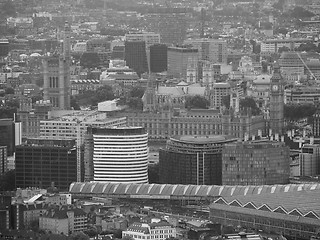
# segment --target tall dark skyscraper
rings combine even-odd
[[[163,72],[167,70],[167,46],[164,44],[156,44],[150,46],[150,70],[152,73],[156,73]]]
[[[274,66],[274,72],[270,82],[270,110],[269,108],[270,116],[270,128],[272,131],[272,133],[277,133],[281,134],[283,130],[284,124],[284,81],[281,75],[280,71],[280,67],[277,63]]]
[[[16,147],[16,186],[21,188],[34,187],[46,188],[50,187],[53,181],[58,189],[62,191],[67,190],[69,186],[72,182],[77,181],[77,152],[75,140],[65,140],[43,139],[29,139],[23,144]]]
[[[49,100],[52,105],[53,109],[60,110],[65,110],[70,109],[70,27],[67,22],[65,25],[64,33],[63,48],[61,54],[55,54],[43,60],[44,87],[44,100]]]
[[[127,65],[135,71],[136,71],[139,76],[143,73],[149,72],[148,65],[146,47],[146,42],[144,41],[126,41],[125,44],[125,60]]]

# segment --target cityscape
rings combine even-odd
[[[320,240],[320,0],[0,0],[0,239],[53,240],[228,240]]]

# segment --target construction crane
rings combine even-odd
[[[318,81],[316,76],[314,74],[310,69],[302,58],[300,54],[298,52],[297,54],[299,58],[306,68],[312,77],[316,82]]]

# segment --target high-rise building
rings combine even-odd
[[[153,73],[158,73],[163,72],[167,70],[167,46],[164,44],[155,44],[150,46],[150,71]]]
[[[15,122],[13,121],[15,120],[7,118],[9,119],[0,119],[0,146],[6,146],[7,148],[7,156],[11,156],[13,155],[15,150],[15,146],[21,144],[21,123],[19,122]]]
[[[312,126],[312,133],[314,137],[319,138],[320,136],[320,111],[318,108],[317,111],[313,114],[312,119],[313,119]]]
[[[146,42],[144,41],[126,41],[125,44],[125,59],[127,66],[128,66],[134,70],[139,76],[144,73],[149,72],[146,47]]]
[[[231,91],[231,87],[229,83],[224,83],[220,82],[218,83],[214,83],[211,92],[210,103],[210,107],[217,109],[220,109],[223,104],[223,97],[230,95]]]
[[[77,150],[75,140],[66,140],[44,139],[37,138],[39,139],[29,139],[23,144],[16,147],[16,186],[21,188],[34,187],[48,188],[54,183],[59,190],[67,190],[71,182],[77,181]]]
[[[190,47],[191,46],[179,46],[175,47],[168,47],[167,56],[167,69],[168,75],[175,77],[186,78],[187,74],[188,61],[189,62],[193,61],[196,62],[198,61],[198,49]]]
[[[0,146],[0,175],[4,173],[8,170],[8,166],[7,151],[7,146]]]
[[[9,43],[8,39],[0,39],[0,57],[6,57],[8,55],[9,51]]]
[[[44,86],[43,88],[44,92],[44,99],[45,101],[49,100],[52,105],[53,109],[60,110],[65,110],[70,109],[70,96],[71,92],[70,87],[70,25],[66,22],[64,32],[63,48],[61,54],[55,54],[44,59],[43,62]]]
[[[318,144],[304,144],[302,147],[301,152],[299,155],[300,175],[301,176],[316,176],[320,174],[320,145]]]
[[[198,49],[199,59],[200,60],[207,60],[213,63],[222,63],[226,64],[227,62],[227,42],[223,40],[217,39],[211,39],[202,38],[198,39],[188,39],[184,41],[184,44],[191,45],[195,48]]]
[[[225,144],[222,154],[222,185],[262,185],[285,184],[289,183],[290,167],[290,149],[286,146],[284,142],[280,142],[267,140],[258,140],[254,141],[248,141],[231,143]]]
[[[224,144],[236,141],[236,138],[219,135],[211,135],[209,136],[184,136],[175,138],[171,138],[167,141],[166,148],[159,151],[159,171],[160,183],[173,184],[183,184],[206,185],[221,185],[222,181],[222,151]]]
[[[11,224],[10,223],[11,218],[10,217],[11,199],[11,197],[9,196],[4,195],[0,195],[0,230],[10,229]]]
[[[90,135],[85,143],[92,144],[91,149],[92,155],[87,157],[93,162],[93,164],[87,163],[90,165],[84,167],[86,168],[93,167],[93,181],[100,181],[116,182],[129,183],[148,183],[148,135],[143,127],[116,127],[114,128],[92,128],[88,130]],[[85,149],[90,149],[90,146],[86,146]],[[89,138],[93,139],[90,142]]]
[[[274,72],[270,82],[270,107],[269,111],[270,117],[270,128],[275,135],[277,133],[280,134],[283,132],[284,122],[284,81],[282,77],[280,72],[280,68],[278,64],[275,64],[274,68]]]

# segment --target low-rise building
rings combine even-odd
[[[69,205],[67,206],[55,206],[50,208],[43,212],[42,216],[39,219],[39,229],[50,231],[55,234],[63,234],[68,235],[72,233],[77,232],[83,231],[87,229],[87,215],[84,211],[79,208]]]
[[[132,238],[135,240],[143,239],[147,239],[164,240],[171,237],[176,237],[176,230],[172,225],[165,221],[159,221],[161,222],[143,223],[137,222],[128,227],[127,230],[122,232],[122,236],[125,237],[127,236]]]

